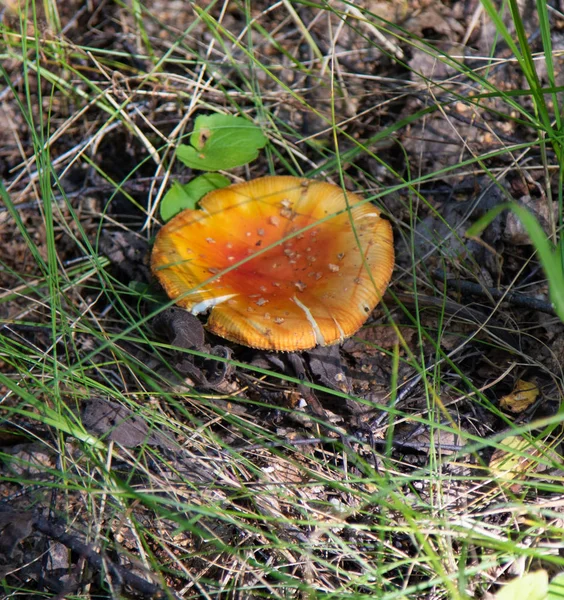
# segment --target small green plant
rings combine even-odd
[[[208,173],[197,177],[186,184],[182,184],[177,181],[173,181],[172,185],[161,202],[160,207],[160,215],[163,221],[167,221],[184,209],[194,209],[201,198],[209,192],[215,189],[219,189],[225,187],[231,183],[228,178],[217,173]]]
[[[228,115],[214,114],[206,116],[200,116],[196,119],[194,130],[190,138],[190,145],[179,145],[177,152],[178,158],[190,168],[208,171],[215,171],[229,169],[249,163],[258,157],[258,151],[266,145],[267,139],[258,126],[245,119]]]
[[[256,159],[260,149],[266,145],[267,139],[260,128],[244,118],[216,113],[211,115],[202,115],[196,118],[194,129],[190,137],[190,145],[180,145],[176,153],[179,160],[192,169],[212,172],[198,177],[184,185],[174,181],[170,189],[161,201],[160,208],[161,217],[165,222],[182,210],[189,208],[193,209],[201,198],[210,191],[227,186],[230,182],[226,177],[213,172],[233,168],[244,165]]]
[[[524,575],[513,580],[499,591],[495,596],[495,600],[556,600],[564,598],[564,578],[562,574],[557,575],[549,583],[547,570],[539,570]]]

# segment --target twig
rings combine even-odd
[[[50,521],[42,517],[37,517],[33,523],[34,528],[50,538],[59,542],[72,551],[77,553],[87,561],[91,567],[97,571],[101,571],[106,570],[119,581],[129,586],[142,595],[149,598],[162,598],[166,597],[164,591],[158,586],[132,573],[123,567],[115,564],[106,557],[97,552],[90,546],[84,543],[74,536],[66,532],[66,525]],[[169,590],[167,590],[169,597],[177,597]]]
[[[434,308],[447,314],[460,319],[464,319],[477,325],[481,330],[483,329],[488,335],[504,342],[516,350],[520,351],[519,341],[517,337],[508,331],[504,325],[492,317],[488,318],[483,312],[461,304],[449,298],[442,298],[419,293],[416,299],[415,295],[401,292],[396,292],[392,295],[389,291],[384,296],[384,301],[389,302],[399,302],[406,306],[421,308]],[[486,319],[488,325],[483,326]]]
[[[236,447],[237,452],[243,452],[269,448],[300,446],[304,446],[325,443],[336,443],[345,441],[351,443],[368,444],[378,446],[386,446],[389,444],[394,447],[399,449],[428,450],[431,446],[431,442],[425,442],[401,440],[393,440],[389,441],[384,439],[374,438],[368,442],[360,437],[352,435],[348,435],[337,438],[329,437],[303,438],[289,441],[283,440]],[[435,447],[439,446],[441,449],[455,452],[463,450],[465,446],[458,444],[445,444],[438,442],[434,442]]]
[[[448,288],[454,289],[464,294],[470,294],[494,299],[509,303],[510,305],[537,311],[556,316],[554,308],[551,303],[517,292],[499,290],[491,287],[486,287],[474,282],[449,278],[443,270],[438,269],[433,272],[433,278],[440,281],[443,281]]]

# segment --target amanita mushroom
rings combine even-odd
[[[199,210],[186,209],[159,230],[152,255],[151,268],[170,298],[194,314],[210,310],[207,329],[231,341],[255,348],[279,351],[295,351],[336,343],[352,335],[360,328],[379,301],[390,280],[394,262],[393,240],[390,223],[382,218],[377,208],[369,203],[361,203],[361,198],[332,184],[291,177],[280,176],[261,178],[210,192],[201,201]]]

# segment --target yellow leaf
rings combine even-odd
[[[500,407],[503,409],[509,410],[516,413],[520,413],[524,411],[535,402],[539,394],[539,389],[534,383],[525,380],[519,379],[516,383],[512,393],[502,397],[500,400]]]
[[[499,479],[510,480],[527,470],[532,462],[531,449],[531,443],[521,436],[508,436],[501,443],[507,448],[501,449],[496,449],[490,461],[490,470],[493,476]]]
[[[495,596],[495,600],[545,600],[548,594],[548,573],[544,570],[539,570],[534,572],[525,574],[521,577],[515,579],[501,589]]]

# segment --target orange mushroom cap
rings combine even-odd
[[[361,203],[361,198],[332,184],[291,177],[280,176],[261,178],[209,192],[201,201],[199,210],[184,210],[162,227],[157,236],[151,259],[152,270],[172,300],[195,314],[211,309],[206,328],[231,341],[251,347],[279,351],[296,351],[339,342],[355,333],[362,325],[381,298],[390,280],[394,263],[393,237],[390,223],[382,218],[374,204]]]

